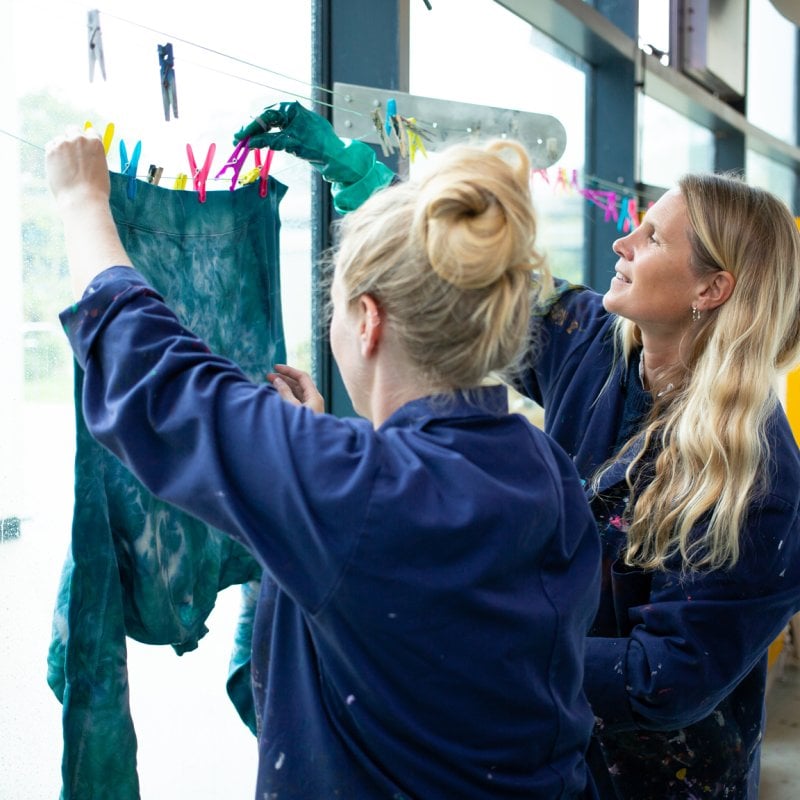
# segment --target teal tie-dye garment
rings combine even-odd
[[[206,631],[205,622],[221,589],[243,583],[243,609],[233,649],[228,693],[243,720],[255,733],[255,716],[250,685],[250,636],[261,567],[242,546],[182,512],[154,498],[121,464],[90,437],[81,414],[82,371],[76,367],[75,394],[77,431],[72,541],[57,597],[53,638],[48,657],[48,682],[63,704],[64,754],[62,764],[64,800],[132,800],[139,797],[134,724],[129,710],[125,636],[150,644],[171,645],[178,654],[194,649]],[[134,199],[128,199],[128,177],[112,173],[111,208],[125,247],[134,264],[166,299],[186,327],[196,332],[213,350],[234,360],[251,379],[259,381],[285,354],[281,321],[279,273],[279,203],[287,188],[270,178],[267,198],[260,197],[257,182],[233,191],[211,191],[202,205],[195,192],[171,190],[137,181]]]

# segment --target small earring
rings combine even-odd
[[[699,321],[701,317],[701,313],[697,308],[696,304],[692,304],[692,318],[693,322]]]

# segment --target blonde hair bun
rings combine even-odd
[[[420,181],[413,226],[414,235],[418,237],[434,271],[440,278],[461,289],[478,289],[490,286],[503,277],[506,272],[516,270],[531,271],[539,265],[531,257],[535,235],[535,223],[532,215],[529,183],[530,161],[524,148],[516,142],[496,140],[481,150],[467,146],[452,147],[438,159],[433,173]]]

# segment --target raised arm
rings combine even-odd
[[[82,131],[75,128],[69,130],[65,135],[48,143],[46,150],[46,161],[48,180],[63,222],[66,246],[74,294],[77,299],[96,275],[109,266],[133,266],[120,240],[109,206],[110,184],[107,164],[101,139],[93,129]]]

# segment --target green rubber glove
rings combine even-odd
[[[234,144],[249,136],[249,146],[255,148],[267,147],[274,150],[283,150],[309,162],[330,183],[334,207],[338,213],[344,214],[357,208],[376,191],[390,184],[394,179],[394,173],[384,164],[378,160],[372,148],[360,141],[340,139],[327,120],[294,101],[269,106],[253,121],[234,134]]]

